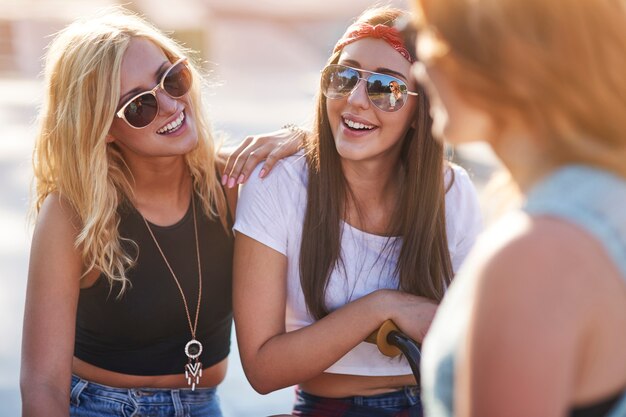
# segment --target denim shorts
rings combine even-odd
[[[400,390],[384,394],[369,396],[357,396],[341,398],[333,398],[319,397],[305,392],[299,389],[296,390],[296,401],[293,411],[294,416],[307,417],[311,416],[320,417],[364,417],[368,416],[377,417],[390,417],[394,416],[413,417],[422,417],[422,412],[419,386],[408,386]]]
[[[75,417],[140,417],[144,416],[157,417],[193,417],[197,416],[222,417],[215,388],[179,389],[140,388],[134,389],[112,387],[90,382],[73,375],[71,384],[70,403],[70,416]]]

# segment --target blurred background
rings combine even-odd
[[[141,14],[184,44],[199,51],[206,62],[212,87],[207,92],[207,100],[214,127],[229,145],[234,145],[250,134],[273,131],[287,122],[310,126],[319,73],[339,36],[359,13],[373,4],[373,0],[179,0],[170,2],[151,0],[123,1],[107,0],[0,0],[0,417],[20,415],[19,384],[20,349],[24,300],[32,226],[27,218],[32,177],[30,159],[33,146],[36,113],[42,96],[41,84],[42,57],[52,35],[77,17],[91,14],[103,7],[121,5]],[[239,360],[234,337],[228,376],[219,389],[224,415],[228,417],[255,417],[289,412],[293,401],[293,387],[264,396],[255,393],[246,382]],[[466,167],[480,190],[498,162],[483,145],[472,145],[456,150],[455,159]],[[392,0],[384,3],[404,8],[411,7],[408,0]]]

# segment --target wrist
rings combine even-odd
[[[373,298],[373,311],[375,315],[377,324],[379,325],[388,319],[392,319],[393,303],[393,296],[395,291],[387,289],[379,289],[370,294]]]
[[[299,142],[298,147],[300,150],[305,144],[306,137],[308,132],[304,129],[297,125],[293,123],[287,123],[280,127],[283,129],[285,129],[295,135],[295,139]]]

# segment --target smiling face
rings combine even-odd
[[[197,132],[188,93],[177,99],[172,98],[160,88],[156,88],[156,94],[159,108],[155,119],[145,127],[137,129],[132,127],[124,120],[116,116],[111,126],[109,133],[108,141],[116,143],[126,158],[136,156],[164,156],[183,155],[193,149],[197,143]],[[128,100],[140,93],[153,89],[160,82],[162,75],[173,65],[163,51],[151,41],[141,38],[136,38],[131,40],[122,60],[120,82],[120,99],[116,110],[120,109]]]
[[[386,160],[393,164],[397,163],[405,134],[412,122],[417,104],[415,97],[407,96],[407,102],[400,110],[393,112],[385,112],[374,106],[368,97],[365,82],[361,79],[351,94],[346,97],[326,100],[328,119],[334,138],[337,151],[342,159],[342,163],[375,160]],[[345,46],[337,63],[360,69],[386,74],[399,78],[407,83],[409,90],[414,91],[415,84],[409,79],[410,63],[400,54],[383,40],[372,38],[364,38]],[[368,73],[364,72],[359,77],[367,79]]]

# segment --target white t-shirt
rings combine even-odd
[[[308,313],[300,284],[299,261],[303,223],[307,201],[307,167],[305,157],[299,153],[277,163],[270,174],[264,179],[258,178],[259,165],[242,188],[238,203],[234,231],[248,236],[286,256],[288,265],[287,280],[286,331],[293,331],[311,324],[315,321]],[[397,289],[398,279],[394,272],[401,244],[401,238],[389,238],[363,232],[343,222],[341,249],[341,262],[331,273],[326,293],[326,306],[331,311],[381,288]],[[474,188],[466,172],[460,167],[452,165],[455,175],[454,184],[446,195],[446,220],[449,249],[454,270],[456,271],[472,246],[481,227],[480,211]],[[362,342],[325,371],[331,373],[372,376],[401,375],[411,374],[411,370],[404,356],[390,358],[382,355],[374,344]],[[449,171],[445,178],[449,179]]]

